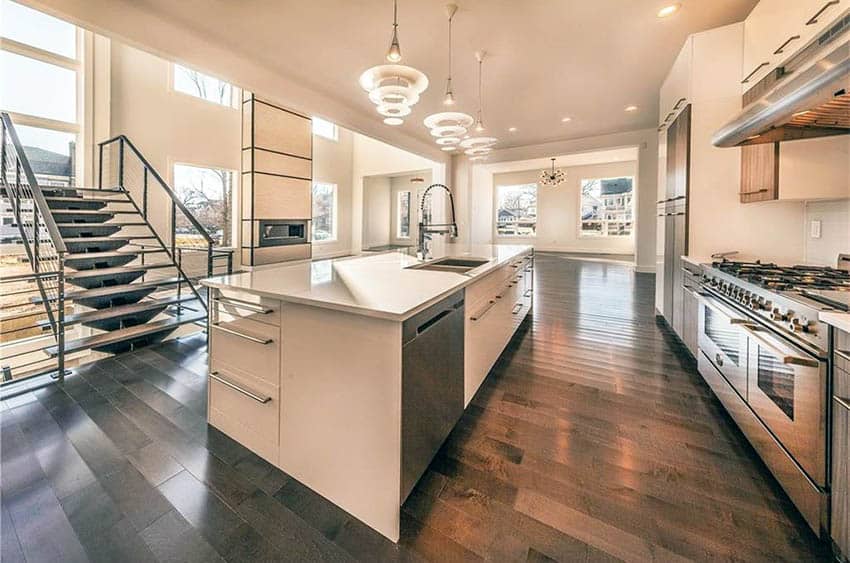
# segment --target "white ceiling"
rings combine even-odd
[[[656,11],[673,0],[456,0],[459,8],[454,20],[454,88],[459,110],[474,113],[476,106],[476,50],[486,50],[484,116],[489,133],[502,139],[499,148],[651,127],[657,123],[658,90],[687,34],[742,20],[758,0],[684,0],[682,10],[668,19],[657,19]],[[137,0],[124,3],[194,37],[202,37],[250,63],[331,98],[339,104],[324,115],[346,125],[381,119],[356,82],[363,69],[383,63],[391,32],[392,6],[391,0],[321,0],[309,2],[290,0]],[[447,70],[446,23],[443,0],[399,0],[399,31],[404,63],[421,69],[432,83],[402,128],[406,133],[430,143],[430,137],[421,120],[430,113],[444,110],[441,101]],[[122,16],[117,3],[92,3],[70,0],[35,0],[58,8],[80,12],[81,6],[108,5],[116,21]],[[207,59],[204,70],[227,78],[234,66]],[[101,12],[92,19],[102,26],[110,25]],[[622,109],[632,103],[640,109],[628,114]],[[340,107],[359,115],[343,117]],[[126,19],[115,27],[134,25]],[[573,118],[568,124],[560,121],[565,115]],[[244,82],[244,75],[230,77]]]

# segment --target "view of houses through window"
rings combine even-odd
[[[237,89],[229,83],[180,65],[173,64],[173,86],[176,91],[193,96],[221,105],[233,107],[237,107],[238,101]]]
[[[314,183],[312,190],[312,237],[314,242],[330,242],[337,240],[337,185],[329,183]]]
[[[580,208],[581,236],[630,236],[633,232],[634,209],[633,194],[633,177],[622,177],[621,178],[585,179],[581,180],[581,203]]]
[[[397,216],[398,220],[396,238],[410,238],[410,213],[411,191],[399,191],[397,194]]]
[[[531,184],[497,186],[497,212],[496,223],[498,236],[536,236],[537,210],[537,184]]]
[[[173,188],[178,197],[213,239],[215,246],[227,247],[234,245],[233,228],[233,206],[235,173],[230,170],[182,164],[174,164]],[[202,246],[201,241],[202,237],[190,223],[179,210],[176,217],[177,246]]]

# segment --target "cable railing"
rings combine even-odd
[[[0,188],[9,202],[20,236],[20,243],[24,251],[25,258],[29,263],[31,272],[25,272],[0,279],[4,286],[10,283],[34,281],[41,305],[37,313],[32,310],[35,306],[24,308],[13,318],[37,317],[42,314],[41,307],[57,347],[56,364],[56,376],[62,380],[65,373],[65,343],[64,260],[67,250],[44,196],[22,146],[9,114],[2,111],[0,118],[2,125],[2,144],[0,148]],[[27,296],[27,288],[16,290]]]
[[[197,282],[200,278],[213,276],[217,259],[227,257],[227,272],[232,271],[232,258],[229,251],[215,248],[213,239],[193,214],[177,196],[174,191],[130,139],[123,134],[99,143],[98,188],[119,188],[125,190],[141,215],[151,228],[159,243],[165,248],[176,267],[181,279],[177,289],[179,295],[185,283],[206,308],[206,300],[201,297]],[[184,258],[189,255],[193,258],[187,262]]]

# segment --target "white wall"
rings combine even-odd
[[[835,267],[838,254],[850,254],[850,199],[835,201],[820,201],[807,203],[805,213],[805,224],[803,236],[805,241],[805,261],[810,264],[830,266]],[[813,236],[812,225],[813,221],[819,221],[821,230],[819,237]]]
[[[485,164],[470,162],[466,156],[456,156],[453,162],[453,175],[456,198],[459,208],[461,236],[474,243],[489,243],[493,242],[493,171],[500,166],[520,161],[538,159],[541,168],[546,167],[548,157],[558,157],[558,164],[564,158],[573,157],[578,158],[588,154],[631,151],[632,157],[611,160],[635,160],[635,152],[637,164],[635,189],[637,193],[635,241],[635,263],[639,272],[655,272],[655,216],[657,175],[657,131],[653,129],[642,130],[498,150],[490,154]]]
[[[532,244],[539,250],[591,253],[616,254],[633,254],[635,247],[635,235],[620,237],[580,236],[580,205],[581,195],[580,186],[583,179],[637,176],[637,162],[631,161],[580,166],[560,167],[566,174],[566,182],[556,187],[538,186],[537,232],[535,237],[500,236],[496,233],[495,222],[495,210],[491,220],[494,240],[498,243],[515,243]],[[540,168],[526,171],[496,174],[493,178],[494,186],[536,183],[540,174]],[[494,200],[494,211],[498,203]],[[498,191],[494,189],[494,199]]]
[[[338,140],[334,141],[317,135],[313,135],[313,181],[337,184],[337,237],[335,241],[329,242],[314,242],[312,246],[313,258],[324,258],[349,254],[351,249],[352,192],[353,180],[352,174],[353,144],[355,134],[348,130],[340,127],[338,131]]]
[[[363,178],[363,209],[362,244],[364,249],[389,245],[391,234],[391,209],[392,205],[391,192],[391,178],[384,176],[374,176]]]

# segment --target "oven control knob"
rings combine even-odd
[[[772,309],[772,311],[770,315],[771,320],[778,321],[784,321],[787,319],[787,315],[781,313],[780,309],[777,307]]]
[[[789,329],[793,332],[799,332],[803,330],[803,326],[800,324],[800,320],[797,317],[790,319],[789,325]]]

